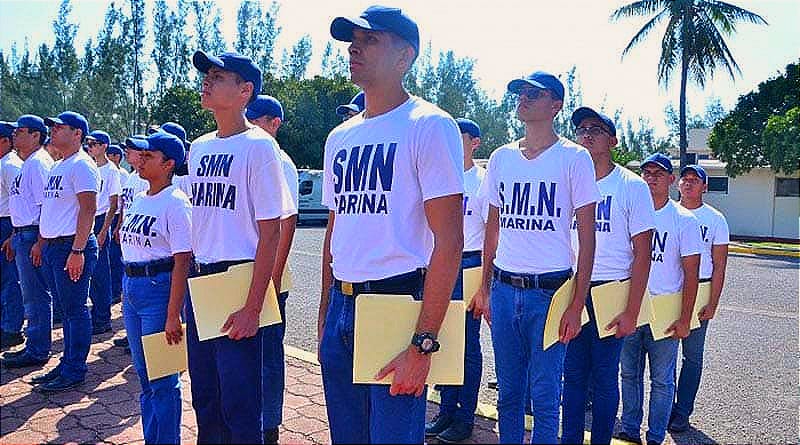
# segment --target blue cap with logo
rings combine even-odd
[[[682,177],[688,172],[694,172],[702,181],[705,185],[708,181],[708,177],[706,172],[704,168],[699,165],[695,164],[690,164],[692,165],[687,165],[680,170],[680,176]]]
[[[223,70],[236,73],[240,76],[247,82],[253,83],[253,93],[248,103],[253,100],[259,94],[262,84],[262,73],[259,67],[249,57],[233,52],[227,52],[217,56],[207,54],[202,51],[196,51],[192,57],[193,65],[202,73],[207,74],[211,67],[215,66]]]
[[[175,161],[176,166],[182,165],[185,160],[185,152],[184,143],[177,136],[163,131],[158,131],[149,135],[145,138],[133,137],[126,139],[126,144],[133,146],[132,148],[142,151],[161,151],[167,159],[171,159]]]
[[[284,116],[283,108],[280,102],[274,97],[267,95],[259,94],[247,107],[245,115],[247,119],[251,120],[260,118],[261,116],[277,117],[283,120]]]
[[[601,121],[609,130],[612,136],[616,136],[616,128],[614,122],[606,115],[596,111],[589,107],[580,107],[574,111],[571,117],[571,122],[577,128],[583,120],[590,118],[595,118]]]
[[[481,137],[481,133],[480,128],[477,123],[469,119],[463,118],[459,118],[455,120],[462,134],[466,133],[473,137]]]
[[[110,137],[108,133],[104,131],[100,130],[93,130],[87,137],[88,139],[92,139],[104,144],[110,145]]]
[[[391,32],[397,35],[407,42],[419,53],[419,33],[417,24],[399,8],[388,7],[379,5],[369,6],[359,17],[336,17],[331,24],[330,31],[333,38],[340,41],[352,42],[354,28],[359,28],[367,30]]]
[[[62,125],[67,125],[73,128],[81,130],[85,138],[89,133],[89,127],[88,122],[85,117],[78,113],[70,111],[60,113],[57,117],[45,118],[44,121],[47,126],[51,127],[57,124]]]
[[[649,164],[653,164],[661,168],[671,174],[673,173],[673,166],[671,161],[668,156],[661,153],[656,153],[647,157],[641,164],[642,169]]]
[[[106,150],[107,155],[115,155],[122,156],[123,154],[123,149],[117,144],[113,144],[108,147],[107,152]]]
[[[16,123],[12,124],[14,128],[26,128],[44,133],[47,133],[47,128],[44,121],[41,117],[34,115],[30,114],[26,114],[19,117]]]
[[[527,85],[549,90],[553,93],[553,98],[559,100],[563,100],[565,96],[565,90],[563,85],[557,77],[549,73],[542,71],[537,71],[527,76],[510,81],[507,87],[507,90],[518,95],[523,87]]]
[[[13,131],[15,127],[15,124],[10,122],[4,121],[0,121],[0,137],[12,137]]]
[[[340,116],[344,116],[350,112],[359,113],[365,109],[365,95],[363,91],[359,91],[351,100],[348,104],[339,105],[336,109],[336,114]]]

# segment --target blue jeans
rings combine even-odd
[[[678,347],[678,340],[670,338],[654,341],[649,325],[638,328],[633,334],[625,338],[621,356],[622,416],[621,420],[623,431],[632,436],[639,437],[643,414],[644,385],[643,380],[646,355],[649,363],[649,371],[651,380],[647,440],[661,443],[665,437],[675,391],[675,371]]]
[[[285,375],[284,338],[286,322],[286,302],[289,291],[278,294],[278,302],[282,323],[265,327],[263,335],[262,363],[262,422],[264,430],[277,428],[282,422],[282,416],[285,382]]]
[[[409,395],[390,396],[388,385],[353,384],[354,319],[355,299],[332,287],[330,291],[323,335],[320,346],[320,361],[332,443],[423,443],[426,403],[426,390],[420,398]],[[418,293],[414,298],[422,299]]]
[[[97,264],[91,279],[90,298],[92,302],[91,315],[92,326],[96,328],[101,327],[110,327],[111,323],[111,278],[109,252],[109,246],[113,241],[107,232],[106,235],[106,240],[103,247],[99,249]],[[94,232],[96,236],[100,233],[103,224],[105,220],[105,215],[99,215],[95,217],[94,226]]]
[[[442,385],[438,386],[441,396],[440,415],[450,416],[459,421],[470,425],[474,425],[474,415],[477,405],[483,363],[480,339],[481,318],[475,319],[472,311],[468,311],[466,314],[465,331],[464,380],[463,386]],[[473,255],[462,258],[462,270],[481,266],[481,255]],[[463,275],[459,274],[451,299],[456,300],[463,300]]]
[[[108,242],[109,246],[110,269],[112,296],[112,300],[121,296],[122,290],[122,281],[124,273],[124,267],[122,260],[121,246],[117,241],[110,237]],[[116,214],[113,220],[111,226],[113,234],[113,229],[117,224],[119,218],[119,214]]]
[[[140,403],[145,442],[149,444],[180,444],[181,405],[181,386],[178,373],[150,381],[147,372],[141,338],[145,335],[164,331],[170,294],[171,272],[163,272],[151,277],[124,277],[125,298],[123,302],[123,318],[130,346],[133,364],[138,375],[141,387]]]
[[[86,361],[91,341],[91,320],[87,305],[87,299],[89,295],[89,283],[97,261],[97,254],[98,250],[95,236],[91,233],[84,249],[84,269],[78,281],[74,282],[64,268],[72,247],[71,242],[56,243],[48,242],[44,249],[43,258],[44,265],[47,269],[52,285],[53,295],[58,295],[63,315],[64,351],[58,368],[61,377],[71,381],[84,379],[87,369]]]
[[[23,304],[22,297],[16,264],[14,260],[7,261],[5,255],[0,253],[1,258],[0,261],[0,305],[2,312],[0,315],[0,327],[3,332],[12,333],[20,333],[23,323]],[[0,244],[11,237],[12,229],[10,217],[0,217]]]
[[[262,443],[262,392],[261,381],[263,328],[259,329],[255,336],[237,341],[231,340],[226,336],[199,342],[190,294],[186,301],[188,364],[191,381],[192,403],[196,416],[198,428],[197,444],[228,443],[245,444]]]
[[[498,421],[501,443],[523,443],[525,405],[529,398],[532,402],[532,412],[535,419],[531,439],[532,443],[557,443],[561,392],[561,384],[566,346],[559,342],[543,351],[543,333],[548,310],[555,290],[534,288],[530,289],[517,288],[495,279],[492,284],[490,303],[492,318],[492,341],[495,352],[495,363],[498,382]],[[572,272],[568,270],[540,274],[539,278],[567,279]]]
[[[577,338],[568,342],[564,368],[564,385],[562,405],[562,444],[583,443],[584,433],[586,400],[590,397],[592,402],[591,444],[609,444],[611,440],[620,398],[618,381],[620,358],[623,340],[612,336],[600,339],[591,297],[587,295],[586,304],[590,322],[583,326]]]
[[[52,338],[52,297],[49,288],[51,287],[45,265],[35,268],[30,258],[30,250],[38,238],[38,232],[26,231],[17,233],[12,238],[16,259],[16,264],[20,280],[20,288],[22,292],[25,316],[28,321],[25,331],[26,335],[25,351],[30,357],[41,360],[48,359],[51,350]]]
[[[705,339],[708,326],[708,320],[702,320],[700,327],[691,331],[689,337],[681,340],[682,360],[680,375],[677,385],[676,400],[672,408],[673,415],[689,418],[693,412],[695,399],[699,388],[702,372],[704,348]]]

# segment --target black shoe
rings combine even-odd
[[[22,344],[24,341],[24,336],[19,332],[9,332],[3,331],[0,334],[0,348],[4,350],[8,348]]]
[[[495,377],[495,379],[491,379],[487,381],[487,386],[488,388],[497,390],[498,388],[498,381]]]
[[[446,415],[438,414],[433,418],[431,422],[426,423],[425,428],[425,437],[435,437],[444,431],[453,423],[454,419],[450,415]]]
[[[456,443],[464,441],[471,437],[473,429],[473,425],[458,421],[454,421],[448,428],[436,436],[439,441],[445,443]]]
[[[35,376],[30,379],[30,383],[35,384],[42,384],[50,382],[56,380],[60,375],[60,369],[57,367],[44,374],[40,374]]]
[[[106,326],[94,326],[92,329],[92,335],[97,335],[106,333],[112,331],[112,327],[110,325]]]
[[[122,299],[121,296],[114,296],[116,297],[112,298],[112,304],[116,304],[121,303]]]
[[[58,314],[54,313],[52,319],[52,321],[53,325],[60,324],[62,324],[63,320],[62,318],[62,314]]]
[[[2,356],[4,358],[10,358],[19,356],[25,353],[26,349],[22,348],[14,351],[9,351],[5,352]]]
[[[648,440],[647,443],[647,445],[661,445],[661,442],[654,441],[652,440]]]
[[[682,433],[688,431],[690,427],[689,421],[688,417],[681,415],[677,415],[673,413],[670,418],[668,426],[668,431],[672,433]]]
[[[266,444],[278,444],[279,435],[279,431],[278,428],[271,428],[273,429],[269,429],[264,432],[264,439],[263,443]]]
[[[47,383],[42,384],[36,387],[38,391],[47,393],[52,392],[58,392],[63,391],[74,388],[83,384],[85,379],[73,380],[67,380],[60,376],[55,379]]]
[[[129,348],[129,342],[127,337],[121,337],[123,338],[114,339],[113,341],[113,345],[118,347],[122,347]]]
[[[21,354],[10,357],[3,356],[0,362],[4,367],[9,369],[18,368],[38,366],[42,366],[48,362],[48,359],[36,359],[27,354]]]
[[[639,445],[642,445],[641,437],[635,437],[626,433],[627,432],[621,431],[615,435],[614,436],[614,437],[623,441]]]

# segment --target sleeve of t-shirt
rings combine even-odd
[[[331,210],[335,210],[334,187],[332,164],[332,155],[331,150],[333,150],[335,136],[329,135],[326,140],[324,151],[322,189],[322,194],[321,203]]]
[[[494,151],[489,160],[484,178],[481,182],[477,195],[484,201],[487,208],[487,216],[488,214],[488,206],[491,205],[500,208],[501,206],[499,191],[496,179],[497,177],[497,171],[499,163],[498,159],[501,148]]]
[[[109,178],[109,196],[119,196],[122,190],[121,183],[121,174],[117,168],[112,167],[110,171],[111,171]]]
[[[596,185],[594,166],[588,151],[584,150],[579,150],[572,162],[570,166],[570,194],[573,208],[577,209],[592,203],[598,202],[601,198],[597,184]]]
[[[639,181],[632,181],[628,191],[629,206],[628,211],[629,229],[631,237],[651,229],[655,229],[655,212],[651,194],[646,183]]]
[[[44,189],[49,176],[49,170],[45,164],[41,162],[37,162],[34,166],[34,168],[28,180],[28,184],[30,192],[30,197],[32,198],[35,205],[42,205],[44,198]]]
[[[294,211],[283,215],[285,217],[291,216],[297,213],[299,206],[299,192],[298,173],[296,168],[290,161],[281,159],[283,171],[292,202],[294,203]]]
[[[167,212],[167,228],[169,239],[170,250],[172,254],[186,252],[190,252],[192,249],[191,237],[192,233],[192,209],[188,199],[182,191],[177,191],[182,199],[168,207]]]
[[[87,162],[75,162],[71,177],[72,185],[75,193],[90,192],[99,193],[101,181],[99,170],[95,166],[91,165]]]
[[[713,234],[712,245],[726,245],[730,243],[730,238],[729,227],[726,219],[722,216],[718,215],[719,220],[715,227],[715,230]]]
[[[420,123],[419,135],[416,139],[416,165],[423,201],[450,195],[463,194],[464,190],[463,171],[463,147],[458,128],[454,120],[450,118],[437,116]]]
[[[699,222],[694,216],[688,215],[684,217],[680,217],[680,256],[683,257],[699,254],[703,251],[703,244]]]
[[[293,207],[281,166],[281,161],[276,156],[276,151],[273,147],[260,144],[249,151],[248,164],[247,168],[248,172],[247,182],[249,187],[256,220],[265,220],[278,218]]]

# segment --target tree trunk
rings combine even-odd
[[[684,30],[683,43],[681,50],[681,70],[679,108],[679,146],[680,166],[681,170],[687,163],[687,150],[688,146],[687,129],[687,99],[686,94],[688,79],[688,54],[689,48],[687,48],[689,41],[692,37]]]

